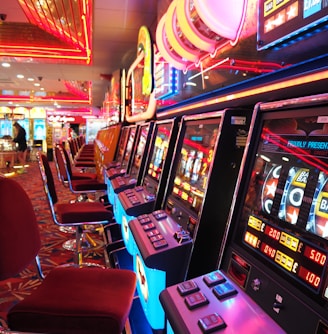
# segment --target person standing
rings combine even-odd
[[[22,166],[22,168],[17,172],[21,173],[25,172],[25,168],[27,149],[26,136],[26,132],[24,128],[17,122],[13,123],[14,128],[14,132],[15,136],[13,140],[14,142],[18,144],[18,158],[19,162]]]

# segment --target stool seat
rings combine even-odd
[[[71,184],[72,190],[77,192],[90,191],[106,191],[107,189],[107,185],[104,183],[99,182],[96,180],[91,180],[85,179],[83,180],[70,180]]]
[[[42,284],[29,296],[12,308],[7,316],[10,330],[27,331],[35,333],[61,333],[92,334],[103,333],[118,334],[122,332],[131,307],[136,281],[135,274],[131,271],[120,269],[105,269],[97,267],[86,267],[82,268],[70,267],[59,267],[52,270],[46,277]]]
[[[75,223],[81,225],[81,223],[86,226],[90,221],[93,225],[95,221],[112,221],[112,212],[106,209],[102,203],[98,202],[76,202],[74,203],[59,203],[55,204],[55,210],[57,218],[59,223],[62,224],[74,225]]]

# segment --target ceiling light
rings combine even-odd
[[[28,81],[34,81],[34,78],[27,78]]]
[[[16,77],[20,79],[23,79],[24,77],[25,76],[21,74],[17,74],[17,76]]]
[[[40,86],[42,84],[38,83],[34,83],[34,86]]]
[[[8,68],[11,66],[10,63],[5,62],[1,64],[3,65],[1,66]]]

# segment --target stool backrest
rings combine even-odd
[[[22,186],[13,179],[0,177],[0,281],[16,275],[28,266],[36,257],[41,247],[41,243],[38,225],[35,213],[30,199]]]
[[[58,201],[54,180],[50,166],[49,162],[45,154],[38,152],[37,155],[38,160],[39,164],[39,168],[44,187],[45,192],[48,198],[49,203],[52,210],[54,209],[52,208]]]
[[[64,185],[69,181],[71,176],[69,173],[66,160],[64,155],[63,150],[59,145],[55,145],[54,148],[54,154],[56,161],[56,163],[59,174],[60,179]]]

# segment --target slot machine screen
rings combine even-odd
[[[148,165],[148,169],[147,176],[154,180],[154,181],[158,183],[160,179],[165,159],[167,154],[167,150],[169,146],[169,142],[173,125],[170,121],[170,123],[161,123],[156,126],[154,132],[155,137],[153,140],[153,146],[152,153],[150,161]]]
[[[130,175],[131,177],[135,177],[140,169],[141,165],[141,161],[144,153],[147,140],[150,129],[150,127],[149,123],[144,125],[140,126],[135,151],[131,168]]]
[[[137,134],[137,127],[131,127],[127,144],[125,149],[124,156],[122,162],[122,168],[126,168],[128,167],[130,158],[133,150],[135,137]]]
[[[130,127],[123,127],[121,133],[121,134],[118,145],[117,152],[117,156],[115,160],[120,163],[121,163],[123,158],[125,149],[127,145],[127,142],[129,137]]]
[[[317,108],[306,114],[315,116],[298,116],[301,112],[290,112],[264,113],[260,130],[257,136],[250,164],[249,175],[244,188],[242,200],[242,206],[238,204],[239,216],[234,241],[245,251],[276,272],[280,276],[317,301],[328,300],[327,274],[328,236],[328,135],[327,110]]]
[[[218,135],[221,118],[200,121],[194,120],[186,121],[181,150],[178,156],[177,167],[174,178],[174,182],[171,194],[176,199],[189,210],[197,214],[202,206],[206,186],[211,164],[214,157],[213,155]]]

